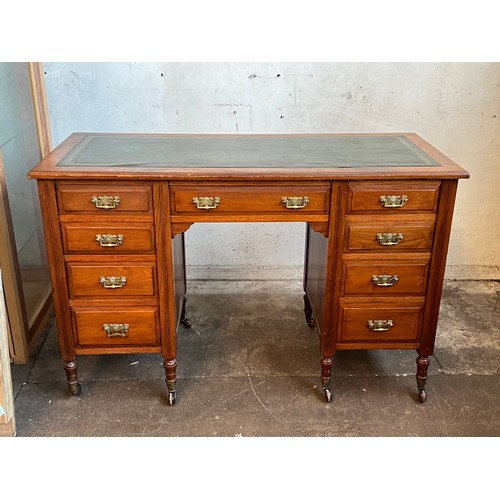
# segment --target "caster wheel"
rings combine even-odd
[[[71,386],[70,387],[71,395],[74,396],[79,396],[81,392],[81,384],[79,383]]]
[[[324,388],[325,399],[327,403],[330,403],[332,400],[332,392],[330,388],[326,388],[325,390]]]
[[[419,392],[419,399],[420,403],[424,403],[426,400],[426,391],[424,389],[420,389]]]
[[[174,392],[169,392],[168,395],[168,404],[171,406],[175,405],[176,401],[176,393]]]
[[[182,325],[187,329],[188,329],[192,327],[192,322],[188,319],[183,319],[185,320],[181,320]]]
[[[315,319],[312,318],[308,320],[307,323],[310,329],[314,329],[316,327],[316,323]]]

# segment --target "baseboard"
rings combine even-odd
[[[187,280],[215,280],[228,281],[251,280],[267,280],[271,281],[284,280],[302,280],[303,276],[303,266],[253,266],[253,267],[241,265],[229,266],[191,266],[187,265]],[[446,267],[445,279],[452,280],[500,280],[500,266],[472,266],[453,265]]]
[[[255,266],[253,267],[241,265],[233,266],[187,266],[186,272],[188,280],[221,280],[223,281],[256,280],[260,281],[265,280],[273,281],[280,280],[302,280],[303,276],[303,265],[297,266]]]
[[[490,265],[479,266],[471,265],[453,265],[446,267],[445,275],[445,279],[452,280],[500,280],[500,266]]]

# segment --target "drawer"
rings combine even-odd
[[[348,212],[364,211],[383,212],[436,212],[437,208],[440,182],[418,182],[393,181],[389,182],[349,182]]]
[[[381,296],[394,294],[398,295],[403,294],[423,295],[425,293],[428,271],[429,259],[397,262],[374,258],[372,260],[352,261],[344,260],[343,281],[344,285],[343,289],[346,295],[377,295]]]
[[[146,223],[144,224],[139,223],[117,224],[118,223],[106,224],[62,223],[61,226],[64,249],[65,253],[70,254],[76,254],[80,253],[91,254],[113,254],[154,253],[155,249],[154,230],[154,225]]]
[[[158,346],[160,342],[158,312],[157,308],[151,307],[136,307],[134,308],[94,309],[82,308],[73,308],[72,313],[75,326],[76,346],[83,347],[107,347],[148,346]]]
[[[187,184],[179,184],[171,183],[171,209],[173,215],[186,214],[199,214],[208,216],[219,213],[242,213],[250,215],[254,213],[265,212],[269,214],[282,213],[280,214],[305,212],[311,214],[325,215],[329,213],[330,190],[330,184],[303,185],[299,184],[284,184],[262,185],[252,184],[222,185],[205,183]]]
[[[402,217],[365,217],[347,216],[346,251],[373,250],[381,252],[414,251],[429,251],[432,246],[435,220],[435,216],[422,216],[406,220]]]
[[[114,184],[73,184],[59,183],[57,186],[57,192],[59,211],[60,214],[83,214],[88,215],[93,214],[97,215],[110,214],[145,215],[152,214],[153,203],[152,202],[152,187],[149,185],[131,185],[118,183]]]
[[[133,264],[110,265],[96,264],[69,263],[67,267],[70,293],[70,297],[76,299],[80,298],[113,299],[121,297],[130,297],[135,296],[152,298],[156,296],[156,267],[155,263],[137,265]]]
[[[346,342],[380,343],[399,342],[414,342],[419,340],[422,306],[416,305],[401,307],[374,305],[359,306],[343,305],[341,309],[342,324],[341,341]]]

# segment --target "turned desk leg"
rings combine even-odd
[[[166,375],[165,381],[167,385],[168,391],[168,402],[170,406],[175,405],[176,399],[176,371],[177,363],[175,358],[171,360],[165,360],[163,365],[165,369]]]
[[[74,360],[65,363],[64,369],[65,369],[67,377],[67,383],[72,395],[77,397],[81,392],[81,386],[78,380],[77,371],[78,366],[75,358]]]
[[[331,402],[332,398],[332,391],[330,387],[331,381],[331,375],[333,363],[333,357],[323,357],[321,361],[321,374],[322,386],[325,396],[326,402]]]
[[[426,395],[425,386],[427,378],[427,373],[430,362],[427,356],[423,356],[419,355],[416,360],[417,366],[417,372],[416,376],[419,393],[419,402],[424,403],[426,399]]]

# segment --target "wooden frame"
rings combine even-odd
[[[28,63],[31,82],[35,115],[40,146],[41,159],[45,158],[52,151],[51,140],[51,135],[48,108],[46,94],[45,82],[43,70],[43,64],[39,62],[30,62]]]
[[[25,363],[29,357],[27,334],[29,329],[25,306],[23,298],[20,271],[18,261],[16,257],[14,234],[6,184],[1,149],[0,152],[0,264],[3,274],[3,285],[8,313],[10,356],[14,363]]]
[[[0,437],[5,436],[14,436],[16,432],[14,409],[14,401],[11,375],[8,343],[9,331],[5,304],[2,286],[2,278],[0,269]]]

